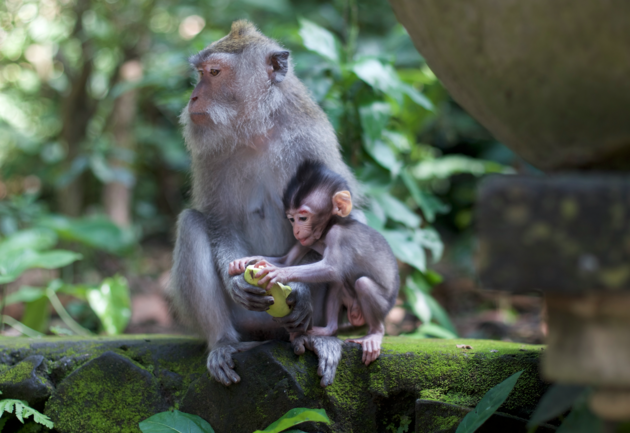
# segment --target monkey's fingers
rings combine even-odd
[[[297,355],[301,355],[305,353],[305,344],[307,340],[308,337],[304,334],[297,336],[293,341],[293,345],[294,353]]]
[[[232,354],[235,350],[230,346],[225,346],[212,351],[208,356],[207,367],[211,376],[217,381],[226,386],[240,382],[240,376],[233,370],[234,366],[234,362],[232,358]]]

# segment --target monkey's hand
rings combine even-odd
[[[230,288],[233,299],[245,308],[252,311],[266,311],[270,306],[274,304],[274,298],[271,296],[264,296],[268,293],[264,288],[251,285],[245,281],[241,275],[230,276]]]
[[[294,339],[293,344],[295,354],[300,355],[305,352],[305,348],[315,352],[318,358],[318,368],[317,372],[321,379],[320,384],[323,388],[332,384],[335,376],[337,367],[341,358],[342,346],[342,341],[334,337],[330,337],[302,334]]]
[[[312,307],[309,287],[300,283],[295,283],[291,285],[292,291],[286,300],[287,305],[293,310],[287,316],[275,318],[273,320],[285,327],[289,333],[298,332],[304,332],[308,329],[311,322],[312,314]]]
[[[273,285],[277,283],[281,283],[285,284],[291,281],[291,273],[290,268],[279,268],[272,265],[265,261],[261,261],[255,265],[261,264],[264,266],[261,270],[256,273],[256,277],[260,277],[259,285],[266,288],[266,289],[270,289]]]
[[[244,273],[248,265],[258,262],[264,261],[262,257],[258,256],[251,257],[246,257],[232,261],[229,265],[229,270],[228,272],[230,276],[238,275]]]

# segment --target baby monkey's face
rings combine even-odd
[[[295,238],[304,246],[311,246],[320,239],[324,228],[327,221],[320,221],[323,219],[317,217],[319,216],[309,205],[303,205],[296,209],[291,209],[287,210],[286,214],[293,227],[293,233]]]

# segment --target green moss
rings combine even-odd
[[[125,358],[111,353],[99,358],[77,370],[62,383],[57,392],[47,403],[45,412],[54,420],[57,429],[63,431],[108,432],[114,431],[125,432],[138,432],[138,423],[154,414],[162,404],[157,382],[147,370]]]
[[[18,383],[31,378],[33,373],[33,364],[29,362],[21,362],[16,365],[3,372],[0,376],[0,383]]]
[[[433,420],[435,430],[446,430],[455,427],[461,421],[460,417],[455,416],[441,417],[435,416]]]

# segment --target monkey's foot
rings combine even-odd
[[[307,333],[311,335],[324,336],[332,336],[336,335],[337,330],[335,329],[330,328],[326,327],[313,327],[312,329],[307,332]]]
[[[342,341],[334,337],[311,335],[306,335],[302,334],[293,340],[294,354],[301,355],[305,352],[305,348],[313,351],[318,357],[318,367],[317,374],[321,377],[320,384],[323,387],[331,385],[335,376],[337,367],[341,358],[342,346]]]
[[[207,367],[211,376],[217,381],[227,386],[240,382],[240,377],[234,370],[234,362],[232,358],[232,354],[237,352],[237,349],[229,345],[215,347],[210,353],[207,360]]]
[[[359,343],[362,347],[362,362],[367,366],[378,358],[381,350],[382,334],[369,334],[364,337],[351,339],[346,339],[345,342]]]

